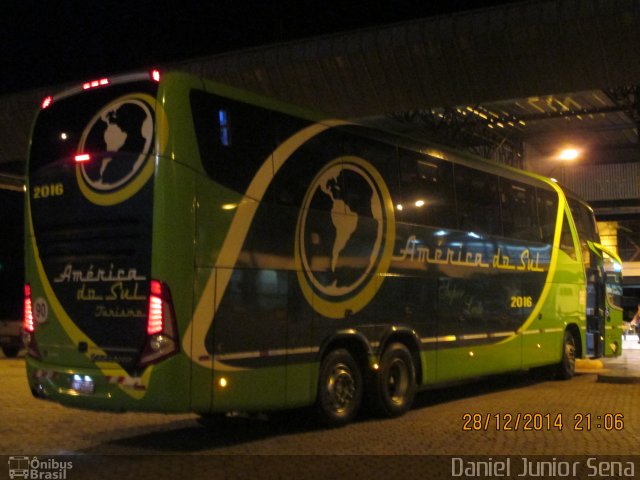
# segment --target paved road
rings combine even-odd
[[[139,468],[148,473],[158,469],[156,477],[172,478],[205,467],[192,460],[207,455],[207,469],[223,468],[225,475],[210,478],[258,478],[275,463],[281,463],[280,479],[297,473],[301,467],[311,478],[314,471],[322,478],[322,463],[317,456],[339,455],[352,457],[331,457],[335,479],[348,474],[353,465],[382,463],[377,469],[389,468],[393,473],[398,463],[406,464],[408,457],[387,456],[460,455],[630,455],[636,453],[640,440],[640,384],[598,384],[596,373],[584,373],[567,382],[536,381],[525,375],[495,377],[470,384],[420,393],[413,409],[403,417],[391,420],[363,418],[344,428],[327,430],[316,427],[301,412],[272,419],[234,419],[223,422],[214,429],[206,429],[197,424],[195,415],[172,415],[131,413],[115,414],[74,410],[32,398],[27,388],[23,360],[0,357],[0,455],[37,455],[40,459],[73,454],[77,472],[90,467],[95,478],[112,478],[113,464],[129,465],[123,473],[137,472],[130,478],[140,478]],[[523,431],[528,414],[538,414],[530,424],[532,431]],[[238,468],[248,469],[251,474],[235,476]],[[504,430],[496,425],[498,420],[505,425],[517,430]],[[591,430],[587,430],[586,414],[591,414]],[[432,471],[429,478],[447,478]],[[479,415],[465,422],[466,414]],[[220,463],[215,464],[213,455],[220,455]],[[108,457],[104,455],[126,455],[135,457]],[[623,416],[599,418],[609,414]],[[5,472],[0,464],[0,479]]]

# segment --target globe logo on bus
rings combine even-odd
[[[112,204],[127,198],[141,187],[151,175],[152,171],[148,161],[153,149],[154,131],[154,108],[155,100],[149,95],[140,93],[127,95],[119,98],[107,104],[93,117],[84,130],[78,146],[78,153],[87,153],[91,155],[91,161],[81,163],[77,167],[77,174],[81,189],[87,198],[99,204]],[[129,186],[138,178],[141,172],[145,173],[145,181],[138,181],[128,194],[117,198],[100,196],[111,194]]]
[[[390,261],[394,234],[393,211],[387,188],[379,174],[372,165],[359,157],[340,157],[327,164],[311,183],[305,197],[297,224],[295,254],[299,281],[304,294],[309,302],[319,313],[332,318],[343,318],[345,314],[358,312],[372,299],[381,284],[379,274],[387,271]]]

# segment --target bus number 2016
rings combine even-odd
[[[515,308],[532,307],[533,305],[533,301],[531,296],[512,296],[511,299],[511,308]]]
[[[56,196],[61,196],[64,192],[64,188],[62,182],[48,184],[42,185],[38,185],[34,186],[33,191],[33,198],[35,199],[46,198]]]

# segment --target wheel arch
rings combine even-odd
[[[373,350],[370,342],[364,334],[354,329],[348,329],[335,332],[334,334],[324,340],[319,351],[318,362],[322,364],[322,361],[328,353],[339,348],[343,348],[348,350],[362,370],[363,376],[367,371],[370,364],[370,359],[373,358]]]
[[[566,330],[573,336],[575,344],[576,352],[576,358],[584,358],[584,354],[582,338],[579,327],[576,324],[572,323],[567,325]]]
[[[419,336],[415,330],[409,327],[403,326],[392,326],[386,331],[381,340],[378,351],[378,359],[389,345],[396,342],[404,344],[409,351],[413,359],[416,377],[415,380],[418,385],[422,384],[424,372],[420,354],[421,350],[421,342]]]

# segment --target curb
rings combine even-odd
[[[605,371],[597,375],[597,382],[600,383],[623,384],[640,384],[640,376],[632,374],[627,371]]]
[[[598,370],[603,369],[604,366],[602,361],[597,359],[576,359],[576,370]]]

